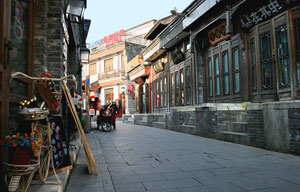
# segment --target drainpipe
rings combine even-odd
[[[170,96],[170,89],[171,91],[172,87],[170,87],[170,80],[171,82],[170,77],[170,64],[169,66],[170,60],[170,54],[167,50],[167,59],[168,63],[167,61],[168,68],[167,66],[168,72],[167,84],[168,83],[167,89],[168,87],[167,91],[167,95],[168,97],[167,101],[168,99],[167,104],[167,112],[170,112],[170,101],[171,103]]]
[[[195,81],[193,83],[194,89],[193,89],[195,93],[194,95],[193,93],[193,103],[191,104],[195,105],[198,104],[199,100],[198,102],[198,94],[199,96],[197,83],[198,81],[198,74],[197,59],[196,50],[197,52],[195,44],[195,38],[194,33],[193,35],[191,30],[190,32],[190,38],[191,52],[193,56],[192,57],[192,64],[193,62],[192,68],[193,66],[195,70],[192,71],[194,71],[193,76],[194,74],[194,79]]]
[[[227,10],[225,14],[226,16],[226,34],[232,34],[233,30],[231,19],[231,9],[229,5],[226,6]]]

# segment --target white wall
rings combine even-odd
[[[118,70],[118,56],[114,56],[113,59],[113,70],[116,71]]]
[[[98,81],[98,75],[92,75],[94,76],[90,76],[90,84],[94,83],[94,82]]]
[[[122,55],[118,55],[120,68],[121,70],[122,62]]]
[[[89,75],[89,65],[85,65],[86,67],[86,76]]]
[[[126,32],[134,34],[138,35],[136,36],[143,35],[149,32],[152,27],[153,27],[155,22],[153,21],[149,21],[151,22],[147,22],[139,26],[134,27],[130,29],[126,30]]]
[[[105,103],[105,89],[101,89],[100,102],[101,105],[104,105]]]
[[[100,72],[100,62],[98,62],[100,61],[96,62],[97,70],[97,76]]]
[[[115,86],[114,89],[114,102],[117,98],[118,99],[119,94],[118,93],[118,86]]]
[[[101,69],[100,73],[104,73],[104,60],[101,60],[100,63],[100,69]]]

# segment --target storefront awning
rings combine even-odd
[[[129,75],[130,77],[130,81],[134,81],[138,78],[140,77],[147,76],[150,74],[150,69],[148,66],[147,68],[143,66],[139,67],[139,68],[140,69],[132,71]]]
[[[100,88],[100,84],[98,84],[90,88],[90,91],[94,91]]]

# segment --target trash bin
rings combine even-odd
[[[84,118],[85,123],[84,124],[83,128],[85,133],[88,133],[91,129],[91,116],[89,115],[84,114],[83,116]]]

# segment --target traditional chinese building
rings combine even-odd
[[[135,90],[129,88],[128,90],[130,95],[135,98],[135,112],[138,113],[150,113],[151,109],[151,99],[150,95],[151,89],[151,82],[150,84],[151,76],[151,66],[144,63],[143,56],[144,55],[139,54],[128,63],[130,70],[126,73],[128,73],[129,79],[130,81],[135,83]]]
[[[160,41],[157,37],[159,33],[163,31],[167,26],[175,17],[174,15],[170,15],[155,22],[154,26],[149,31],[145,36],[145,40],[146,39],[152,42],[147,48],[143,50],[141,54],[137,56],[128,63],[129,69],[128,75],[130,80],[131,81],[136,83],[136,87],[135,91],[136,93],[135,100],[136,112],[141,114],[144,113],[152,113],[154,107],[153,102],[158,103],[156,102],[161,99],[158,98],[152,98],[151,94],[151,90],[153,86],[152,82],[154,82],[152,75],[156,77],[158,76],[157,74],[165,69],[167,72],[167,69],[162,67],[167,63],[167,58],[165,54],[163,59],[160,54],[153,51],[153,48],[157,47]],[[151,68],[151,63],[154,59],[160,62],[158,63]],[[151,55],[155,52],[155,56]],[[144,61],[144,57],[146,58],[146,62]],[[166,99],[166,96],[162,97]],[[165,102],[166,107],[167,102]]]
[[[147,125],[223,140],[284,152],[300,154],[299,141],[300,113],[299,90],[300,69],[299,60],[299,47],[300,43],[299,32],[300,1],[284,0],[263,0],[254,3],[250,0],[195,0],[181,13],[173,12],[178,16],[157,37],[160,41],[157,47],[150,45],[145,50],[151,49],[150,57],[144,56],[145,61],[152,56],[151,63],[153,70],[161,69],[160,60],[166,53],[168,61],[166,65],[162,65],[169,70],[161,75],[152,74],[152,100],[153,122]],[[158,113],[162,117],[155,118]],[[161,104],[166,101],[166,106]]]

